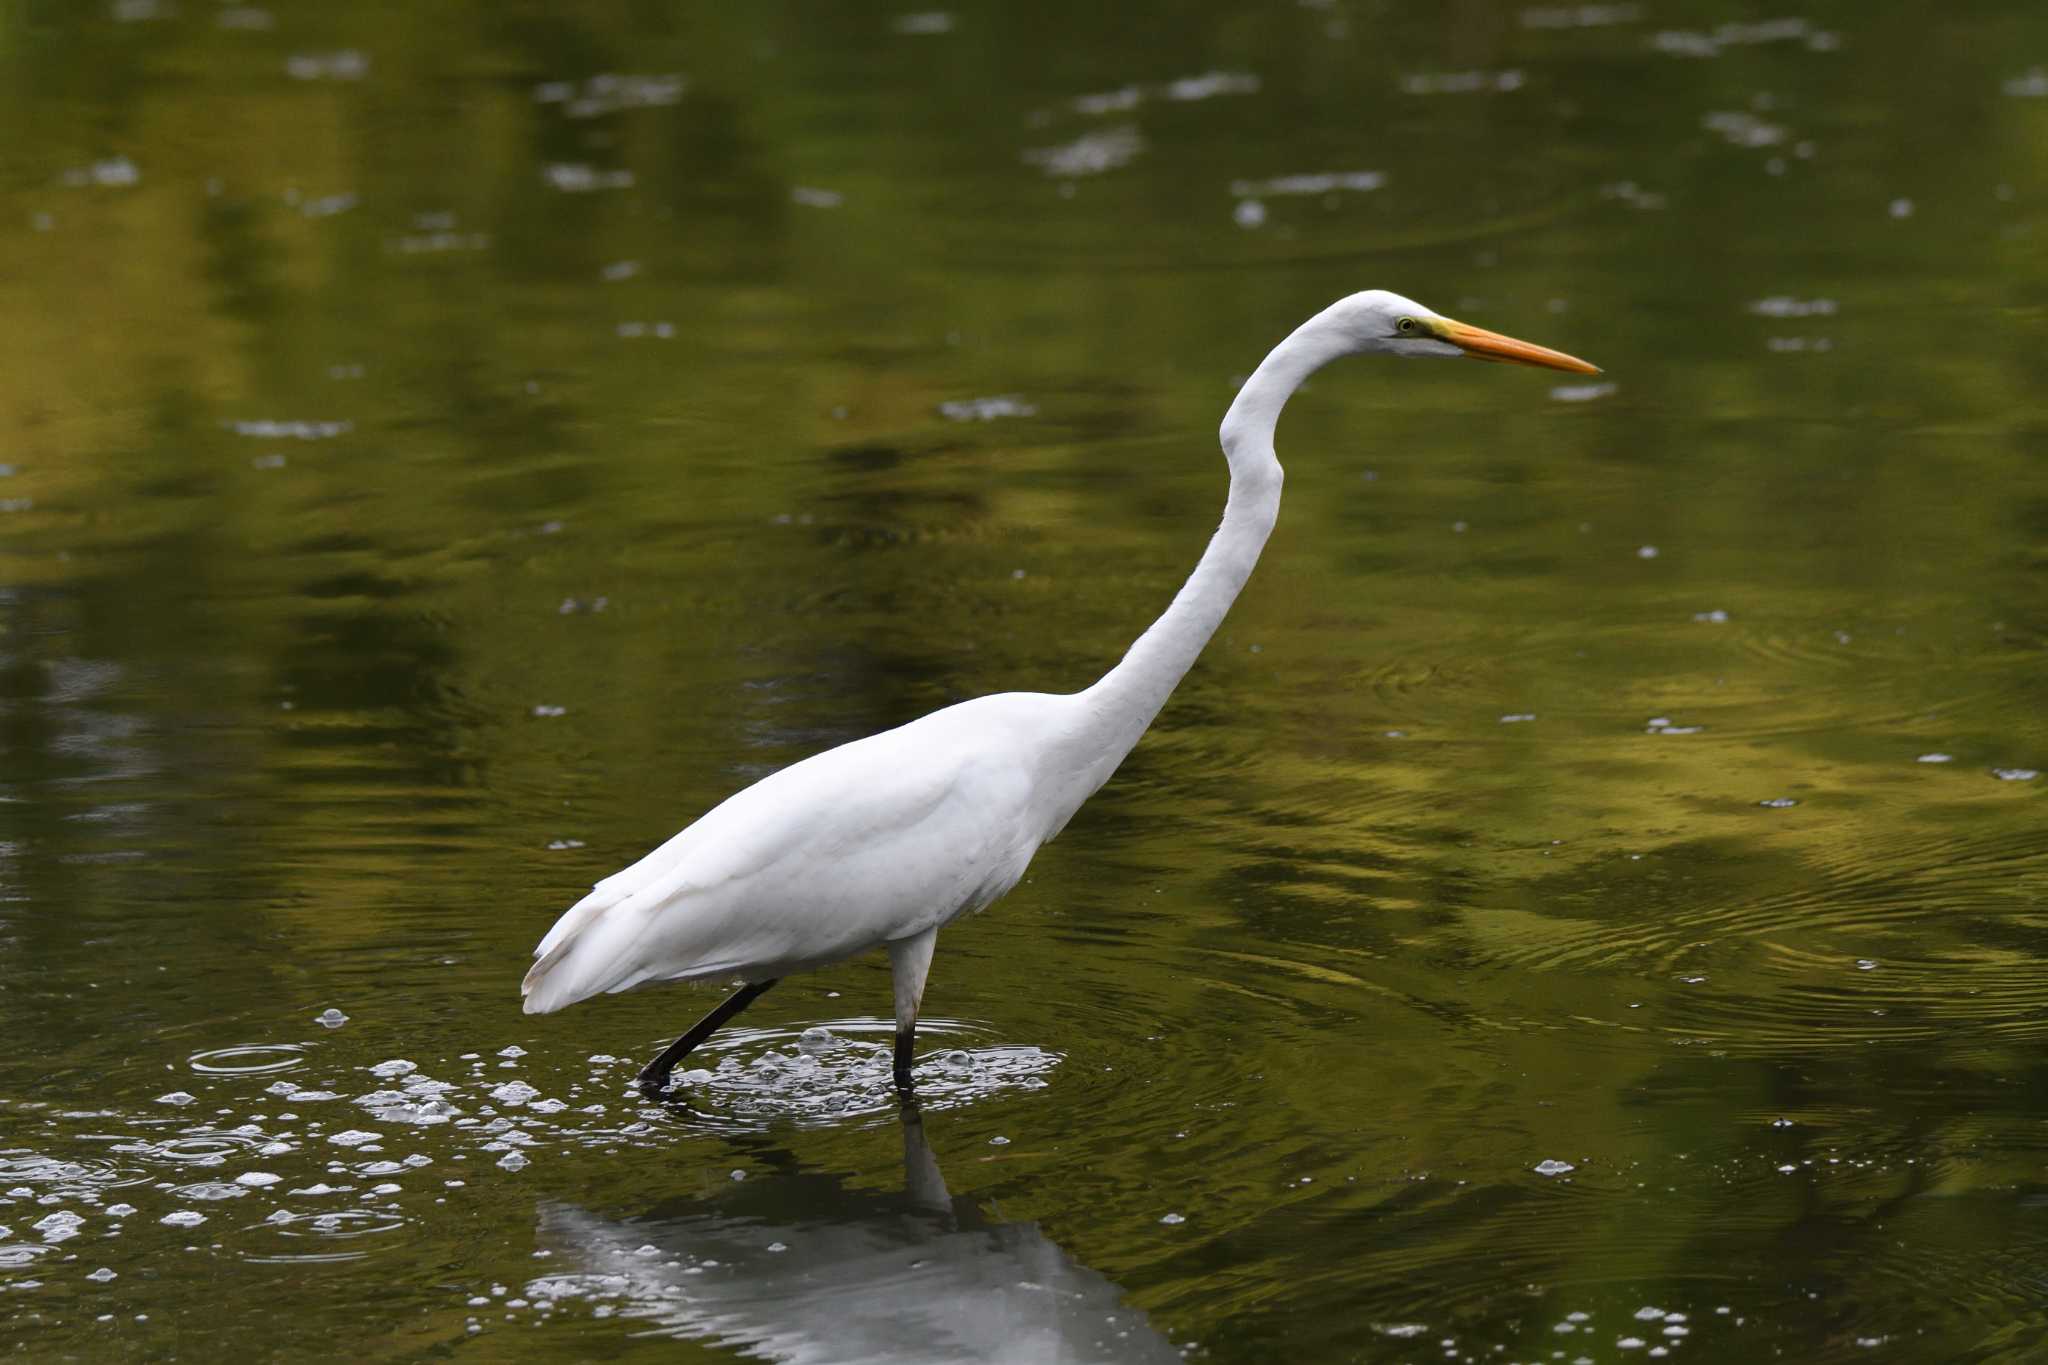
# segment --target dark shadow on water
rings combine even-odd
[[[901,1190],[862,1189],[840,1174],[803,1169],[787,1151],[764,1146],[748,1154],[775,1174],[738,1183],[717,1198],[666,1202],[640,1217],[610,1219],[564,1203],[541,1203],[535,1240],[552,1255],[552,1271],[526,1286],[529,1297],[562,1305],[586,1299],[597,1313],[639,1319],[664,1334],[719,1343],[753,1357],[783,1362],[1158,1362],[1179,1361],[1181,1355],[1139,1312],[1122,1304],[1119,1286],[1073,1259],[1034,1224],[990,1220],[973,1200],[950,1194],[913,1102],[902,1111],[904,1177]]]

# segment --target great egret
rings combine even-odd
[[[638,1076],[643,1092],[659,1094],[677,1062],[784,975],[834,963],[881,944],[890,951],[896,1026],[893,1076],[910,1089],[914,1031],[938,930],[996,900],[1017,884],[1035,853],[1115,771],[1196,659],[1251,573],[1278,515],[1283,475],[1271,442],[1283,404],[1307,377],[1336,358],[1357,354],[1480,359],[1592,374],[1598,368],[1569,355],[1453,321],[1399,295],[1375,290],[1348,295],[1308,320],[1271,351],[1239,391],[1220,427],[1230,484],[1222,523],[1172,604],[1098,683],[1076,694],[1008,693],[977,698],[802,760],[733,795],[635,864],[600,882],[543,936],[521,988],[526,1013],[547,1013],[597,994],[666,981],[737,978],[746,983],[648,1065]]]

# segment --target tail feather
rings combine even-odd
[[[618,974],[620,948],[615,935],[596,932],[607,925],[619,899],[597,904],[599,893],[594,893],[562,916],[536,949],[537,960],[522,980],[523,1012],[530,1014],[550,1013],[611,988]]]
[[[571,939],[560,944],[537,960],[522,981],[523,1012],[530,1014],[550,1013],[575,1001],[564,998],[559,981],[550,985],[550,975],[574,949],[575,941]]]

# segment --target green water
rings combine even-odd
[[[1716,0],[1587,5],[961,5],[936,19],[848,5],[12,3],[0,11],[0,1342],[33,1358],[930,1361],[2025,1361],[2048,1355],[2048,591],[2048,12],[2023,0],[1778,10]],[[1364,286],[1591,358],[1602,387],[1522,369],[1356,362],[1318,375],[1281,424],[1288,502],[1258,575],[1146,741],[1005,902],[943,935],[925,1007],[922,1121],[899,1118],[886,1081],[887,973],[881,957],[784,983],[694,1061],[689,1107],[648,1108],[624,1084],[712,995],[668,988],[524,1018],[515,991],[532,945],[564,905],[743,783],[816,750],[985,691],[1085,686],[1172,596],[1222,506],[1215,425],[1238,379],[1303,316]]]

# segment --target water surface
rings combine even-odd
[[[0,1338],[39,1358],[498,1356],[667,1359],[2026,1361],[2048,1327],[2048,805],[2048,18],[2017,0],[1800,14],[1727,3],[867,8],[121,3],[0,11],[0,905]],[[691,1063],[689,1106],[644,1106],[625,1081],[712,997],[656,990],[529,1020],[515,993],[530,948],[563,905],[741,784],[816,750],[984,691],[1085,686],[1172,596],[1222,505],[1214,428],[1237,380],[1308,312],[1373,285],[1603,363],[1597,384],[1481,366],[1353,364],[1316,377],[1280,429],[1289,497],[1265,563],[1152,734],[1006,902],[944,935],[927,1000],[921,1115],[900,1115],[886,1079],[887,973],[880,957],[784,984]]]

